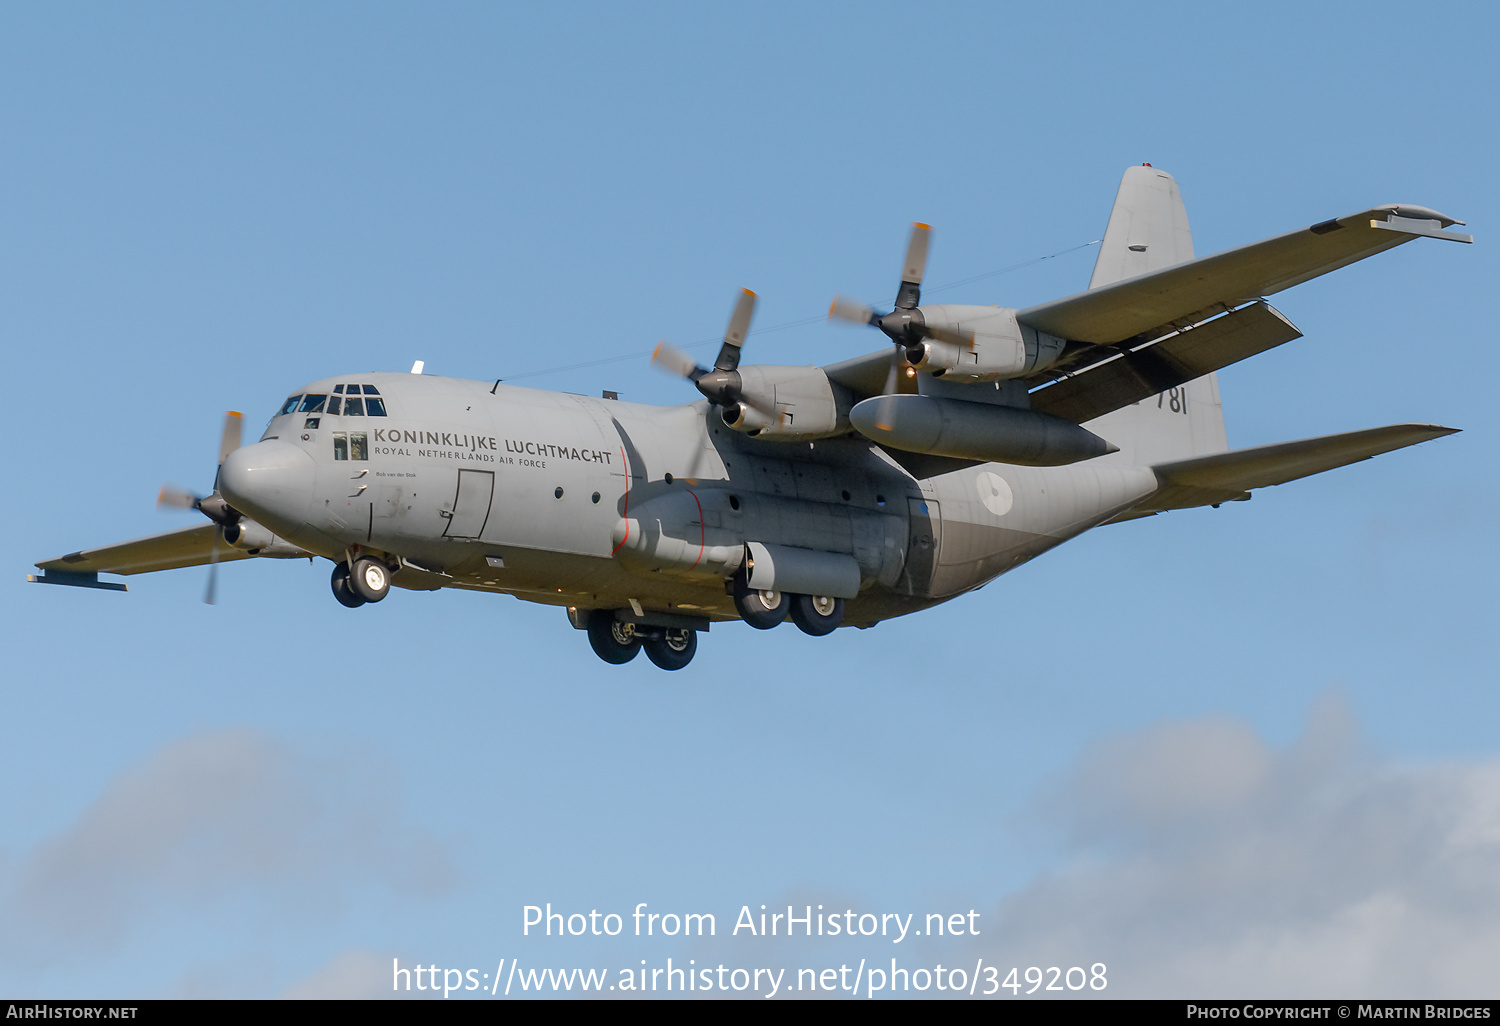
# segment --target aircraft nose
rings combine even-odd
[[[315,463],[302,448],[278,441],[263,441],[234,450],[224,462],[219,475],[219,491],[234,508],[279,533],[293,532],[305,523],[315,483]]]

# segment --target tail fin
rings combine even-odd
[[[1123,175],[1090,283],[1091,289],[1194,259],[1194,252],[1188,220],[1177,184],[1170,174],[1147,165],[1128,168]],[[1143,466],[1228,450],[1216,377],[1212,372],[1181,386],[1090,422],[1089,428],[1123,450],[1117,458]]]

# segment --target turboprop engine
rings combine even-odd
[[[822,369],[814,366],[751,366],[740,369],[741,348],[748,332],[756,297],[752,291],[742,289],[713,368],[700,367],[691,356],[662,341],[653,355],[653,363],[690,380],[718,411],[726,427],[753,436],[791,441],[825,438],[845,433],[850,429],[846,414],[851,398],[831,383]]]
[[[278,537],[261,525],[246,519],[242,519],[222,529],[222,538],[232,547],[255,555],[284,558],[295,558],[312,555],[305,550]]]
[[[1065,340],[1017,323],[1015,310],[993,306],[951,305],[916,306],[911,312],[912,333],[924,336],[923,340],[906,347],[906,361],[918,370],[949,381],[964,382],[988,382],[1024,376],[1051,366],[1062,355]]]
[[[847,410],[850,401],[845,397],[842,403],[835,387],[821,368],[758,365],[739,369],[738,399],[721,406],[721,417],[726,426],[744,433],[769,439],[804,440],[837,436],[848,431],[851,424],[841,410]]]

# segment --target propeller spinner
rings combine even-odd
[[[767,409],[743,393],[741,376],[738,372],[742,346],[748,333],[757,295],[748,289],[741,289],[713,368],[700,367],[692,357],[663,340],[653,354],[652,362],[665,370],[689,379],[711,403],[722,408],[725,421],[732,424],[739,420],[738,404],[742,404],[772,418],[779,416],[774,409]]]
[[[840,296],[834,298],[829,311],[830,318],[874,326],[888,336],[895,346],[882,395],[897,395],[902,370],[921,359],[923,340],[930,337],[947,339],[947,334],[928,327],[918,306],[929,246],[931,227],[919,222],[913,225],[903,265],[902,275],[893,310],[883,315],[865,304]],[[878,410],[877,427],[890,428],[890,403],[882,402]],[[967,345],[970,339],[955,340]]]

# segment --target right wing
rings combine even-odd
[[[1104,345],[1155,337],[1292,286],[1422,236],[1471,243],[1472,236],[1441,230],[1459,222],[1428,208],[1388,204],[1265,240],[1130,278],[1016,312],[1019,322],[1070,341]]]
[[[96,575],[101,572],[127,575],[252,558],[250,554],[225,543],[220,537],[220,529],[216,524],[208,523],[109,546],[82,550],[35,565],[46,573],[40,576],[31,575],[28,579],[36,583],[58,583],[123,590],[124,585],[99,585]]]

